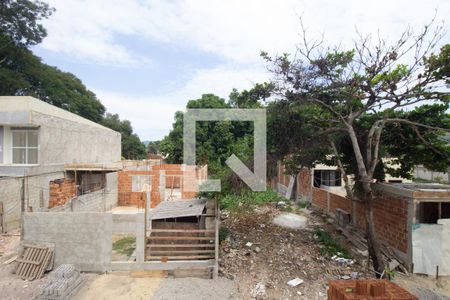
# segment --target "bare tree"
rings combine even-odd
[[[275,76],[273,80],[284,100],[293,103],[305,103],[317,105],[326,112],[327,122],[320,123],[323,130],[317,133],[327,135],[338,166],[342,172],[348,195],[352,200],[356,197],[347,177],[347,173],[335,143],[337,132],[350,140],[357,167],[356,179],[362,188],[361,201],[365,202],[365,211],[369,252],[376,272],[381,274],[384,269],[380,242],[377,238],[374,226],[373,207],[374,195],[372,184],[375,170],[380,161],[381,136],[388,124],[397,123],[412,127],[419,138],[426,142],[421,133],[424,129],[433,131],[449,129],[417,122],[399,116],[398,111],[432,101],[448,102],[450,98],[445,82],[449,77],[448,72],[444,73],[442,63],[448,64],[448,60],[433,53],[436,49],[443,36],[443,25],[437,25],[434,19],[417,34],[408,28],[401,35],[396,42],[390,44],[379,35],[375,37],[358,33],[352,50],[344,51],[338,47],[325,49],[323,39],[315,40],[308,40],[305,27],[301,22],[302,38],[294,58],[290,59],[289,55],[271,57],[266,52],[262,54]],[[371,122],[368,130],[362,135],[357,133],[356,124],[365,114],[372,114]]]

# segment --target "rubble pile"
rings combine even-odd
[[[299,229],[290,229],[275,224],[271,221],[283,212],[275,206],[258,206],[253,210],[241,210],[237,212],[222,214],[222,221],[221,226],[229,229],[230,234],[221,244],[220,274],[237,282],[240,291],[243,295],[258,299],[327,299],[327,280],[336,279],[362,277],[369,276],[364,266],[366,258],[362,257],[352,257],[352,259],[342,259],[337,256],[332,258],[321,254],[321,246],[314,237],[314,227],[319,226],[324,228],[333,226],[323,221],[320,216],[308,211],[299,211],[295,213],[307,218],[307,225]]]

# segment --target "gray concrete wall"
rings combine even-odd
[[[24,202],[29,211],[38,212],[47,210],[49,198],[49,181],[64,177],[64,172],[53,172],[39,175],[24,177],[14,177],[0,178],[0,201],[3,202],[4,210],[4,215],[3,219],[4,231],[9,231],[20,227],[22,195],[22,190],[24,190]]]
[[[20,226],[21,206],[21,202],[22,178],[0,178],[0,202],[2,202],[4,211],[3,218],[3,231],[7,232],[14,229],[18,228]]]
[[[55,262],[56,266],[66,263],[73,264],[79,271],[104,272],[110,269],[112,245],[112,216],[108,213],[83,213],[41,212],[39,213],[27,213],[24,217],[24,242],[40,242],[55,243]]]
[[[105,190],[103,189],[98,191],[93,192],[83,195],[77,197],[73,199],[72,204],[72,210],[75,212],[105,212]]]
[[[114,207],[118,206],[118,172],[116,172],[106,173],[105,199],[105,209],[108,210],[112,209]]]
[[[137,219],[137,214],[118,214],[114,213],[113,215],[112,213],[113,227],[113,234],[125,234],[136,235]],[[144,226],[143,222],[141,226]]]
[[[40,126],[39,131],[39,143],[40,147],[39,156],[39,164],[44,165],[65,163],[69,164],[74,163],[107,163],[120,161],[121,157],[121,138],[120,133],[104,128],[76,122],[32,111],[32,123]]]

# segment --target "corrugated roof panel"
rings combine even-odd
[[[201,215],[205,207],[207,199],[194,199],[192,200],[184,200],[164,201],[154,208],[149,214],[150,218],[153,220],[182,217],[195,216]]]

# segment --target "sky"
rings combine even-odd
[[[49,19],[42,21],[49,34],[42,43],[34,47],[33,51],[46,63],[72,73],[81,79],[88,89],[92,90],[111,113],[118,113],[122,119],[130,120],[135,131],[142,140],[160,140],[171,130],[175,111],[184,109],[188,100],[200,98],[202,94],[213,93],[226,99],[233,88],[241,90],[250,88],[256,83],[270,80],[271,75],[260,55],[261,50],[271,54],[294,53],[300,37],[300,15],[311,39],[323,36],[326,43],[331,46],[339,44],[350,48],[356,36],[356,30],[364,34],[378,34],[394,41],[408,25],[418,31],[435,16],[440,22],[450,15],[450,0],[371,0],[312,0],[306,1],[277,0],[189,0],[45,0],[57,10]],[[442,42],[450,42],[448,33]]]

